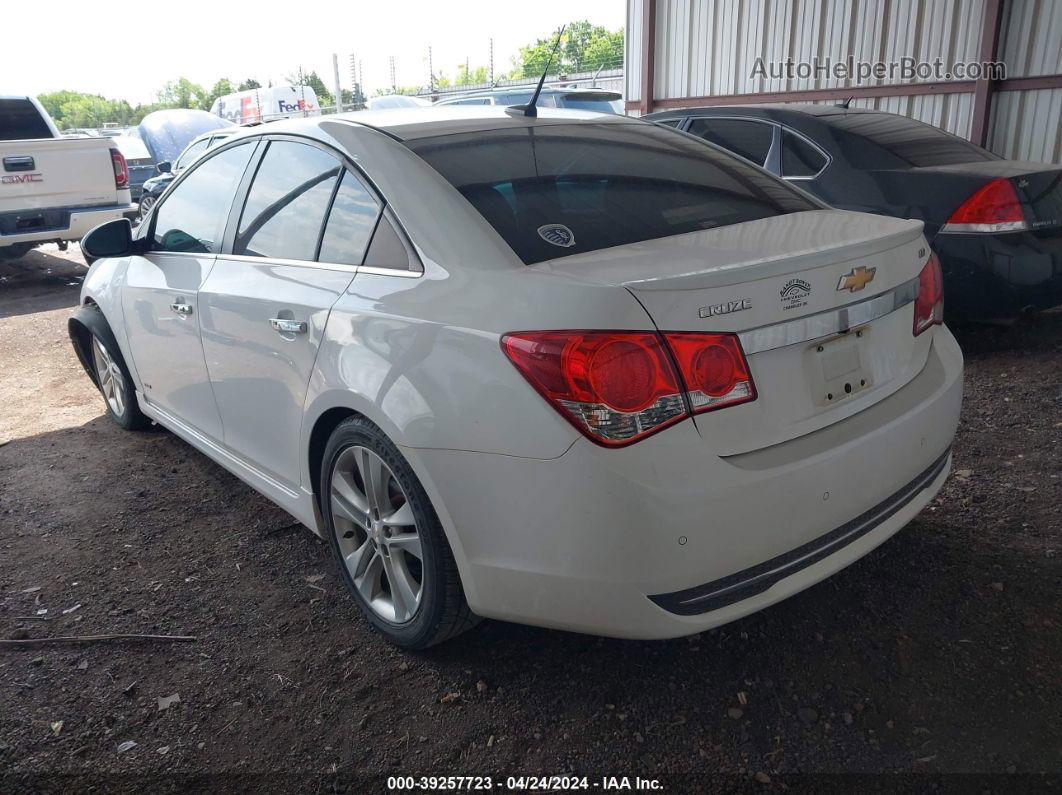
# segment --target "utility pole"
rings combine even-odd
[[[429,74],[429,93],[434,96],[435,90],[435,80],[433,68],[432,53],[432,49],[430,45],[428,48]]]
[[[493,36],[489,40],[489,61],[490,83],[493,88],[495,84],[494,69],[494,45]]]
[[[394,56],[389,56],[390,64],[390,70],[392,93],[397,93],[397,90],[395,74],[395,61]]]
[[[334,81],[336,112],[339,113],[343,112],[342,93],[338,61],[338,55],[333,52],[333,61]]]

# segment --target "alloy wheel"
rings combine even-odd
[[[124,377],[118,365],[97,338],[93,338],[93,350],[95,365],[101,391],[110,409],[116,416],[120,417],[125,413],[126,398]]]
[[[343,560],[358,593],[375,614],[389,623],[402,624],[411,621],[422,601],[424,572],[421,539],[409,498],[392,471],[379,455],[366,447],[350,445],[339,454],[333,465],[330,494],[333,527]]]

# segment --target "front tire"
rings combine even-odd
[[[467,607],[453,555],[436,514],[420,482],[397,448],[376,425],[361,417],[352,417],[339,425],[330,438],[323,457],[321,477],[321,503],[330,543],[345,582],[369,623],[391,642],[406,649],[421,649],[447,640],[474,626],[479,620]]]
[[[128,373],[120,353],[112,348],[113,344],[90,332],[89,338],[90,353],[96,376],[96,383],[104,399],[107,412],[111,419],[121,427],[127,430],[141,430],[150,427],[152,421],[140,411],[136,398],[135,387]]]
[[[154,196],[145,193],[141,197],[138,204],[139,206],[139,219],[142,223],[150,211],[156,201]]]

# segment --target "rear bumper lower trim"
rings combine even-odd
[[[649,595],[649,599],[667,611],[679,615],[698,615],[722,608],[764,592],[777,582],[798,572],[831,555],[870,532],[898,512],[936,479],[945,468],[951,451],[950,447],[933,464],[893,495],[856,518],[814,540],[776,557],[739,572],[699,586],[667,594]]]

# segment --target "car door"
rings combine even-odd
[[[380,215],[382,204],[358,176],[334,152],[306,140],[272,136],[259,156],[241,208],[234,209],[226,245],[199,294],[204,355],[224,428],[225,446],[235,455],[284,486],[295,488],[300,482],[300,438],[304,397],[330,309],[352,281]]]
[[[204,435],[220,441],[222,437],[221,421],[204,364],[196,296],[214,263],[237,188],[256,148],[252,141],[219,151],[189,170],[159,204],[150,217],[143,236],[147,241],[146,253],[130,257],[122,293],[124,316],[132,357],[147,402]]]

